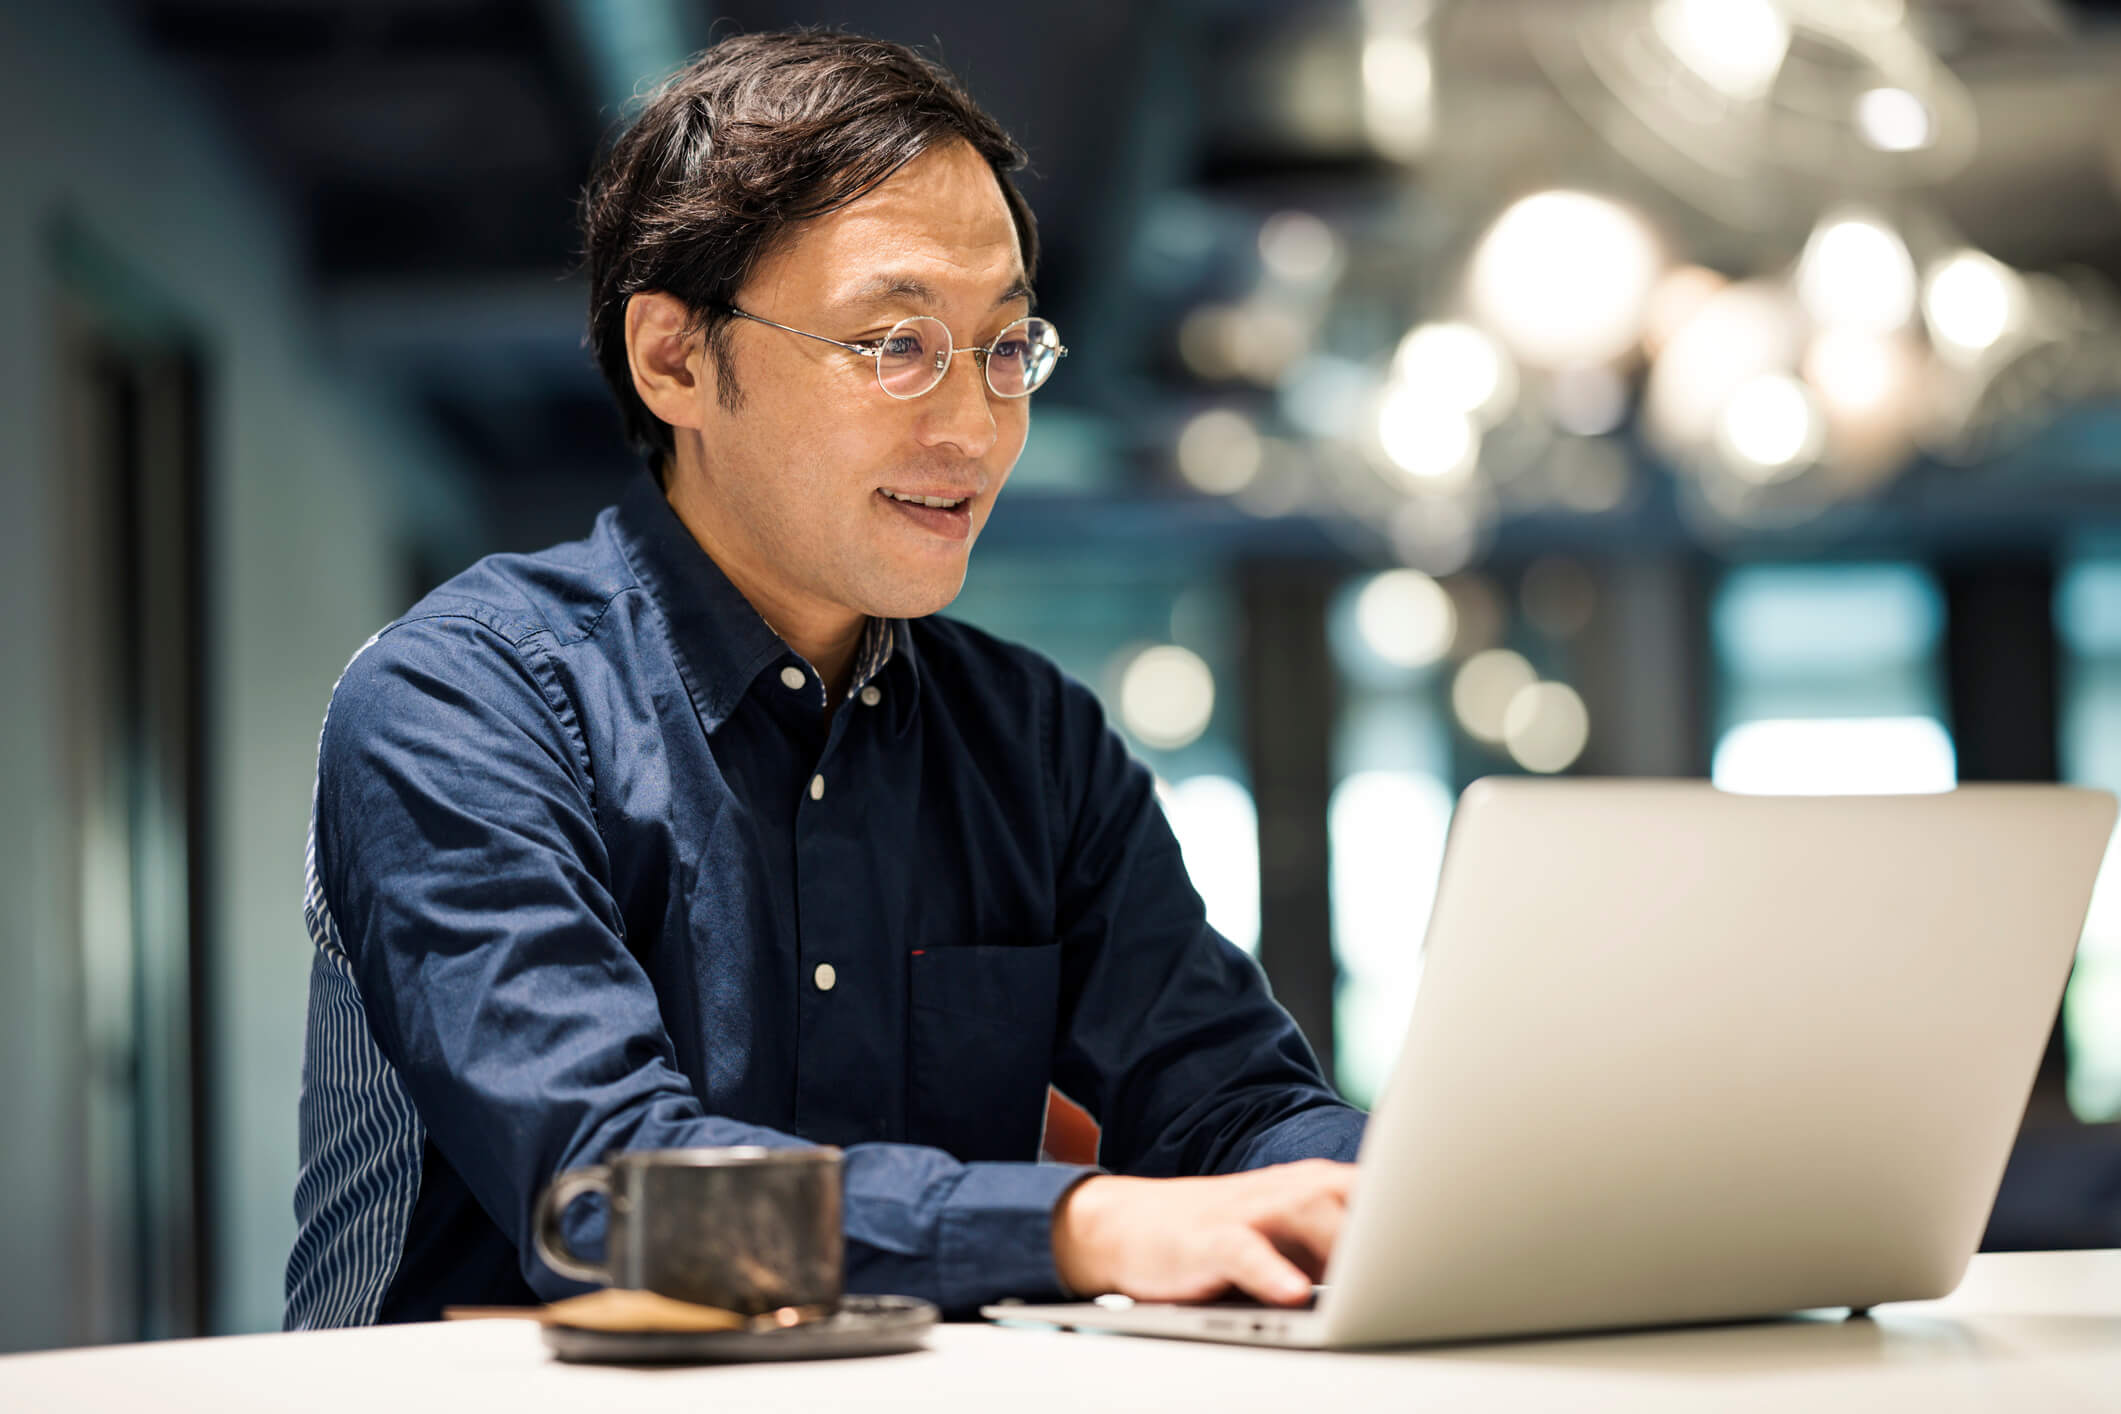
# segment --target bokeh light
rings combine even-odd
[[[1802,381],[1785,374],[1762,374],[1747,381],[1734,392],[1719,422],[1718,443],[1733,471],[1746,480],[1763,485],[1787,478],[1809,464],[1823,446],[1824,424],[1812,394]]]
[[[1552,377],[1548,392],[1549,410],[1555,423],[1565,431],[1579,437],[1598,437],[1615,431],[1624,420],[1628,405],[1628,390],[1626,382],[1611,365],[1595,365],[1560,370]]]
[[[1919,96],[1905,89],[1893,87],[1881,87],[1866,91],[1858,99],[1854,116],[1858,131],[1867,143],[1881,151],[1895,153],[1918,151],[1927,147],[1934,141],[1935,123],[1928,107]]]
[[[1507,353],[1485,332],[1461,322],[1425,323],[1411,330],[1400,343],[1393,361],[1393,376],[1441,405],[1468,416],[1491,422],[1507,412],[1517,394],[1517,372]]]
[[[1822,326],[1850,326],[1882,333],[1899,328],[1910,320],[1917,307],[1917,280],[1913,261],[1902,238],[1881,221],[1866,215],[1839,215],[1822,222],[1808,242],[1797,269],[1797,291],[1809,315]]]
[[[1195,415],[1183,428],[1176,447],[1177,465],[1186,482],[1203,491],[1221,495],[1235,494],[1253,483],[1259,473],[1264,457],[1264,445],[1250,418],[1235,409],[1211,409]]]
[[[1930,335],[1944,353],[1979,354],[1994,346],[2015,326],[2023,296],[2017,274],[1998,260],[1979,251],[1968,249],[1956,252],[1930,266],[1921,303]]]
[[[1245,332],[1241,315],[1228,305],[1210,304],[1194,309],[1186,315],[1179,327],[1178,344],[1180,356],[1189,370],[1201,378],[1212,381],[1236,377],[1241,367]]]
[[[1168,644],[1149,647],[1133,656],[1121,674],[1120,707],[1123,723],[1140,742],[1156,750],[1175,750],[1194,742],[1206,728],[1212,715],[1215,697],[1213,675],[1204,660],[1186,648]]]
[[[1791,43],[1789,24],[1772,0],[1659,0],[1652,12],[1653,29],[1673,55],[1706,82],[1733,100],[1748,101],[1763,96],[1773,84]]]
[[[1505,711],[1502,728],[1505,745],[1513,759],[1528,771],[1549,774],[1565,770],[1578,759],[1588,742],[1589,716],[1581,696],[1566,684],[1548,681],[1534,683],[1515,693]]]
[[[1476,739],[1493,745],[1504,742],[1506,713],[1519,692],[1537,682],[1537,675],[1525,658],[1511,650],[1498,648],[1484,651],[1469,658],[1454,676],[1451,695],[1454,713],[1464,730]]]
[[[1385,156],[1404,161],[1420,156],[1431,140],[1434,126],[1433,61],[1430,49],[1420,36],[1407,33],[1378,33],[1366,38],[1362,54],[1363,111],[1366,130],[1373,145]]]
[[[1888,401],[1903,387],[1903,366],[1898,347],[1879,336],[1857,329],[1830,329],[1819,334],[1805,355],[1803,370],[1806,380],[1827,403],[1852,410],[1874,408]]]
[[[1418,386],[1397,383],[1388,386],[1380,402],[1377,417],[1378,444],[1392,464],[1418,483],[1446,486],[1463,480],[1473,468],[1480,446],[1480,431],[1467,415]]]
[[[1257,243],[1262,263],[1270,273],[1287,282],[1299,285],[1315,284],[1331,277],[1341,262],[1341,240],[1325,222],[1310,212],[1293,210],[1276,213],[1262,224]]]
[[[1754,376],[1792,367],[1798,354],[1801,322],[1786,296],[1766,283],[1748,282],[1729,286],[1710,297],[1673,337],[1657,358],[1646,393],[1646,412],[1651,431],[1670,449],[1701,450],[1713,441],[1719,417],[1737,389]]]
[[[1446,656],[1451,649],[1458,614],[1451,598],[1434,578],[1413,569],[1399,569],[1376,574],[1361,590],[1356,601],[1356,623],[1367,646],[1381,659],[1404,668],[1425,668]]]
[[[1437,576],[1449,576],[1470,565],[1482,547],[1483,524],[1472,508],[1461,500],[1443,496],[1422,496],[1411,500],[1392,513],[1388,531],[1395,553],[1407,564]]]
[[[1548,368],[1600,363],[1619,357],[1639,339],[1650,295],[1663,267],[1658,242],[1640,215],[1612,200],[1583,192],[1556,190],[1529,195],[1507,209],[1482,239],[1469,270],[1470,294],[1479,315],[1521,359]]]

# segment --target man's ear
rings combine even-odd
[[[700,334],[683,335],[691,313],[681,301],[666,292],[654,291],[635,294],[628,299],[625,323],[626,346],[633,382],[639,397],[651,413],[669,425],[701,430],[707,403],[716,396],[714,361],[706,355]]]

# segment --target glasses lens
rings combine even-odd
[[[938,320],[924,316],[907,319],[894,326],[881,343],[877,360],[878,377],[885,390],[895,398],[906,399],[919,396],[934,388],[943,376],[950,362],[952,341],[948,329]]]
[[[1005,329],[992,346],[986,361],[987,380],[994,393],[1003,397],[1022,397],[1034,391],[1048,379],[1060,355],[1061,345],[1056,326],[1041,318],[1033,317],[1018,321]]]

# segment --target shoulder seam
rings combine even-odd
[[[642,588],[637,581],[620,585],[606,595],[576,633],[565,636],[551,624],[532,621],[482,600],[465,597],[455,599],[446,607],[439,606],[401,616],[381,630],[378,636],[415,623],[454,619],[470,621],[488,629],[513,647],[520,648],[541,634],[562,645],[592,638],[618,598]]]
[[[608,615],[618,598],[633,592],[641,592],[644,587],[637,581],[622,585],[605,598],[602,604],[584,626],[580,638],[569,642],[586,641],[594,636],[604,618]]]
[[[461,608],[429,610],[415,614],[409,613],[393,621],[377,633],[379,639],[396,630],[416,624],[447,620],[460,620],[474,623],[494,634],[513,648],[520,648],[524,642],[540,633],[550,633],[549,627],[541,626],[527,628],[520,624],[506,622],[496,607],[467,599]]]

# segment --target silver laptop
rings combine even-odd
[[[1153,1335],[1307,1347],[1355,1347],[1713,1321],[1941,1297],[1957,1285],[1982,1233],[2058,1005],[2117,809],[2110,794],[2062,787],[1982,786],[1922,797],[1819,798],[1733,796],[1699,783],[1485,780],[1465,792],[1451,830],[1415,1011],[1397,1066],[1366,1131],[1349,1216],[1312,1309],[1106,1302],[986,1307],[990,1318]]]

